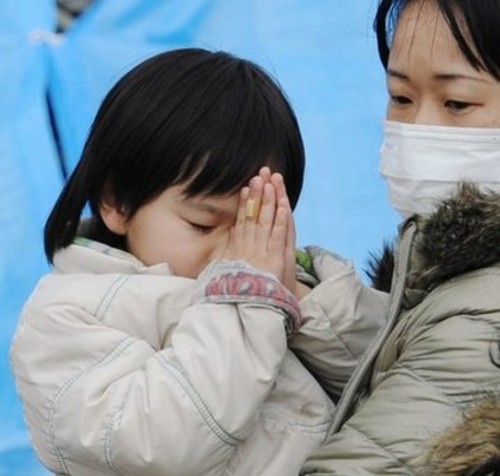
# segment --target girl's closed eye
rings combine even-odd
[[[206,225],[186,220],[189,225],[196,231],[202,234],[208,234],[215,230],[217,226],[211,225]]]

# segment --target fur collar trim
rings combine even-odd
[[[500,475],[500,397],[495,396],[481,400],[464,413],[462,421],[446,430],[429,444],[428,452],[417,463],[417,467],[425,469],[423,473],[427,476],[495,476]]]
[[[409,219],[417,222],[418,230],[415,240],[415,250],[412,256],[412,263],[409,278],[409,286],[414,289],[420,289],[428,291],[444,281],[459,274],[492,265],[500,261],[500,195],[490,191],[480,191],[475,185],[468,183],[461,183],[455,194],[440,203],[434,213],[427,217],[415,216]],[[386,275],[391,274],[394,266],[391,247],[386,246],[380,259],[371,263],[368,273],[376,287],[384,286],[386,291],[390,278]]]

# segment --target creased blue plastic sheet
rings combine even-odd
[[[0,0],[0,243],[0,302],[2,318],[0,324],[0,475],[36,476],[45,474],[29,449],[29,442],[8,364],[8,349],[22,303],[46,267],[42,252],[41,231],[45,217],[62,183],[55,144],[49,128],[45,94],[50,94],[67,170],[74,167],[96,110],[105,93],[121,75],[149,55],[168,49],[187,46],[222,49],[256,61],[273,74],[283,86],[295,109],[303,132],[308,160],[303,194],[296,212],[299,245],[318,244],[352,259],[361,272],[370,251],[380,250],[383,239],[392,239],[396,229],[396,217],[389,208],[383,184],[378,172],[378,159],[385,102],[384,75],[378,61],[371,25],[375,2],[371,0],[334,1],[284,0],[98,0],[90,7],[66,34],[58,37],[51,34],[55,15],[55,0]]]
[[[11,339],[22,303],[40,275],[47,270],[41,239],[43,222],[62,182],[47,113],[45,95],[47,80],[47,52],[44,43],[40,41],[41,32],[52,28],[54,21],[53,2],[44,0],[1,0],[0,5],[0,249],[0,452],[0,475],[19,475],[42,474],[28,444],[19,402],[16,395],[10,370],[8,353]]]

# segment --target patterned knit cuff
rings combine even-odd
[[[198,300],[202,302],[221,303],[249,303],[269,305],[281,309],[286,315],[285,325],[287,336],[290,337],[300,326],[301,321],[298,301],[294,295],[272,274],[260,270],[243,261],[215,260],[199,275],[198,280],[201,285],[201,295]]]

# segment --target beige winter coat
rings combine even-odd
[[[287,331],[296,326],[299,317],[294,299],[274,278],[240,262],[214,262],[196,281],[172,276],[166,264],[147,268],[129,254],[86,240],[81,240],[56,255],[54,272],[41,280],[25,307],[12,348],[12,364],[35,450],[43,463],[55,473],[81,476],[118,475],[223,475],[296,476],[305,458],[323,442],[335,405],[287,345],[293,344],[304,361],[332,393],[341,389],[362,353],[376,332],[385,313],[386,297],[374,293],[379,312],[373,313],[373,300],[357,308],[351,303],[365,300],[351,265],[336,260],[331,273],[304,301],[303,327],[287,340]]]
[[[435,213],[428,218],[415,217],[406,222],[402,230],[395,262],[388,321],[348,383],[339,404],[326,444],[309,458],[301,473],[309,475],[424,476],[450,473],[435,473],[435,452],[431,458],[432,468],[422,463],[432,451],[433,440],[459,425],[469,408],[500,389],[500,195],[480,193],[470,186],[463,186],[457,195],[441,204]],[[473,461],[475,448],[471,445],[460,447],[459,452],[471,451],[466,460]]]

